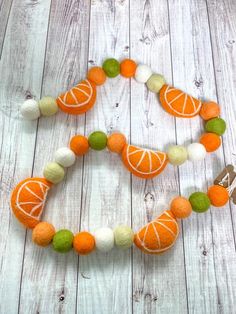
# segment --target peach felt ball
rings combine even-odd
[[[186,218],[191,215],[192,211],[192,207],[188,199],[187,199],[183,197],[177,197],[172,200],[170,207],[171,212],[173,213],[176,218],[181,218],[179,219]]]
[[[205,133],[200,137],[199,141],[205,148],[207,152],[211,152],[215,151],[220,147],[221,143],[221,137],[214,133]]]
[[[70,142],[70,148],[77,156],[81,156],[87,153],[89,149],[89,145],[87,137],[86,137],[82,135],[77,135],[73,137],[72,138]]]
[[[203,120],[208,120],[219,116],[220,114],[220,108],[218,104],[214,102],[205,102],[207,103],[203,103],[200,112],[200,116],[201,116]]]
[[[74,236],[73,245],[75,251],[79,254],[82,255],[86,255],[90,253],[94,250],[95,246],[95,240],[93,235],[88,232],[80,232]]]
[[[88,71],[87,78],[97,85],[98,86],[99,86],[104,84],[106,80],[106,75],[104,71],[101,67],[96,67],[98,66],[94,67],[93,67]]]
[[[116,153],[120,154],[122,151],[127,142],[126,137],[121,133],[113,133],[108,137],[107,146],[110,151]]]
[[[136,69],[137,65],[132,59],[125,59],[121,62],[120,67],[120,72],[123,77],[130,78],[134,76],[135,74]]]
[[[216,185],[214,185],[208,188],[208,192],[207,194],[209,198],[212,205],[216,207],[221,207],[225,205],[228,201],[229,199],[229,195],[227,189],[222,186]]]
[[[55,234],[55,229],[53,225],[47,222],[41,222],[37,224],[33,230],[32,234],[32,238],[33,242],[40,246],[46,247],[45,246],[49,245],[53,238]]]

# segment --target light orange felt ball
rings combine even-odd
[[[216,185],[214,185],[210,187],[209,186],[207,194],[209,198],[212,205],[216,207],[221,207],[225,205],[228,201],[229,199],[229,195],[227,189],[222,186]]]
[[[220,114],[220,108],[218,104],[214,102],[205,102],[207,103],[203,103],[200,112],[200,116],[201,116],[203,120],[208,120],[219,116]]]
[[[121,62],[120,67],[120,72],[123,77],[129,78],[134,77],[137,66],[137,64],[131,59],[125,59]]]
[[[112,152],[120,154],[122,151],[127,142],[126,137],[121,133],[113,133],[108,137],[107,144],[108,149]]]
[[[93,67],[88,71],[87,78],[97,85],[103,85],[105,83],[106,79],[106,75],[104,71],[101,67],[96,67],[98,66],[94,67]]]
[[[39,222],[33,230],[32,234],[32,238],[33,242],[40,246],[46,247],[45,246],[49,245],[53,238],[55,234],[55,229],[53,225],[47,222]]]
[[[70,142],[70,148],[77,156],[81,156],[87,153],[89,149],[89,143],[87,137],[86,137],[82,135],[77,135],[73,137],[72,138]]]
[[[187,199],[183,197],[177,197],[173,199],[170,205],[170,209],[172,213],[173,213],[175,217],[181,219],[186,218],[191,215],[192,211],[192,207],[191,204],[188,199]]]
[[[73,245],[75,251],[79,254],[82,255],[86,255],[90,253],[94,250],[95,246],[95,239],[92,234],[91,234],[88,232],[80,232],[74,236]]]
[[[220,147],[221,143],[221,137],[214,133],[205,133],[200,137],[199,141],[205,148],[207,152],[212,152],[216,150]]]

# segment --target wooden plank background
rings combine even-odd
[[[84,116],[74,117],[60,113],[52,118],[43,118],[34,122],[23,121],[19,114],[19,105],[28,97],[39,98],[44,95],[57,95],[85,77],[88,67],[101,64],[106,57],[124,58],[129,57],[151,66],[153,70],[164,74],[168,82],[198,97],[217,101],[221,104],[222,115],[227,121],[228,130],[223,138],[223,147],[216,153],[210,155],[201,163],[187,163],[176,169],[170,166],[160,177],[147,181],[142,181],[130,175],[115,156],[106,151],[89,153],[84,159],[78,159],[75,166],[67,171],[66,179],[51,194],[44,217],[53,222],[56,228],[68,228],[75,232],[81,229],[93,230],[102,226],[113,227],[120,223],[129,224],[136,230],[150,219],[166,209],[171,198],[180,193],[186,196],[198,189],[206,189],[225,164],[236,163],[236,111],[234,102],[236,98],[236,2],[232,0],[93,0],[89,1],[67,0],[0,0],[0,175],[0,313],[105,313],[235,313],[236,285],[236,256],[235,249],[236,213],[234,204],[219,209],[213,208],[203,215],[194,214],[181,224],[181,234],[176,245],[172,250],[161,256],[145,256],[135,248],[124,252],[115,249],[109,254],[94,253],[86,257],[79,257],[73,252],[61,256],[50,249],[41,249],[31,243],[31,231],[25,231],[10,213],[9,200],[11,190],[17,182],[31,175],[40,176],[45,163],[51,160],[56,149],[67,144],[71,136],[78,133],[88,134],[97,129],[110,133],[116,130],[125,133],[131,143],[165,150],[170,143],[187,144],[197,139],[204,126],[198,118],[188,121],[174,118],[166,114],[159,105],[155,95],[147,91],[146,87],[120,77],[108,81],[104,87],[99,88],[96,106]]]

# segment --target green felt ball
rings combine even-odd
[[[56,184],[62,181],[64,177],[65,173],[64,169],[62,166],[55,162],[51,162],[47,164],[44,169],[43,174],[46,179],[54,184]]]
[[[202,192],[195,192],[190,195],[189,200],[191,204],[193,211],[200,213],[207,211],[209,209],[211,202],[210,204],[210,200],[207,195],[208,194],[206,194]]]
[[[45,116],[51,116],[58,112],[58,107],[56,101],[53,97],[47,96],[45,97],[43,97],[38,103],[41,114]]]
[[[152,74],[150,78],[148,80],[146,84],[149,90],[155,93],[158,93],[162,87],[165,83],[165,80],[163,76],[159,74]]]
[[[188,155],[187,150],[184,146],[177,145],[173,145],[168,148],[168,152],[167,153],[169,162],[173,165],[180,165],[184,163],[187,159]]]
[[[119,62],[115,59],[114,58],[110,58],[110,59],[105,60],[102,67],[104,71],[108,77],[113,78],[119,75],[120,71],[120,66]]]
[[[104,149],[106,147],[107,143],[107,136],[104,132],[100,131],[96,131],[92,133],[91,133],[88,139],[89,144],[92,149],[97,150],[99,151]]]
[[[221,118],[216,118],[209,120],[205,125],[205,130],[208,132],[215,133],[220,136],[221,135],[223,135],[226,129],[226,125],[225,121]]]
[[[74,236],[72,232],[66,229],[61,229],[63,230],[60,230],[54,235],[52,245],[53,243],[53,249],[58,252],[61,253],[65,253],[71,250]]]
[[[123,249],[127,249],[131,247],[133,243],[134,236],[134,232],[133,231],[129,226],[123,225],[119,225],[114,229],[114,233],[115,243],[117,247]]]

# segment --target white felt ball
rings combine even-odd
[[[142,83],[146,83],[151,76],[152,75],[152,71],[150,67],[146,65],[141,64],[137,66],[135,74],[135,78],[137,82]]]
[[[76,158],[74,152],[68,148],[67,147],[64,147],[60,148],[55,152],[54,157],[55,161],[59,164],[64,167],[69,167],[73,165],[75,161]]]
[[[188,159],[192,161],[196,161],[203,160],[205,158],[206,154],[206,150],[204,146],[205,145],[203,145],[199,143],[191,143],[187,148],[188,155]]]
[[[99,251],[106,252],[110,251],[114,246],[114,235],[113,230],[107,227],[103,227],[95,231],[94,235],[96,246],[96,247]]]
[[[36,100],[32,99],[28,99],[21,105],[20,112],[24,119],[29,120],[35,120],[39,118],[40,116],[40,112],[39,108],[38,103]]]

